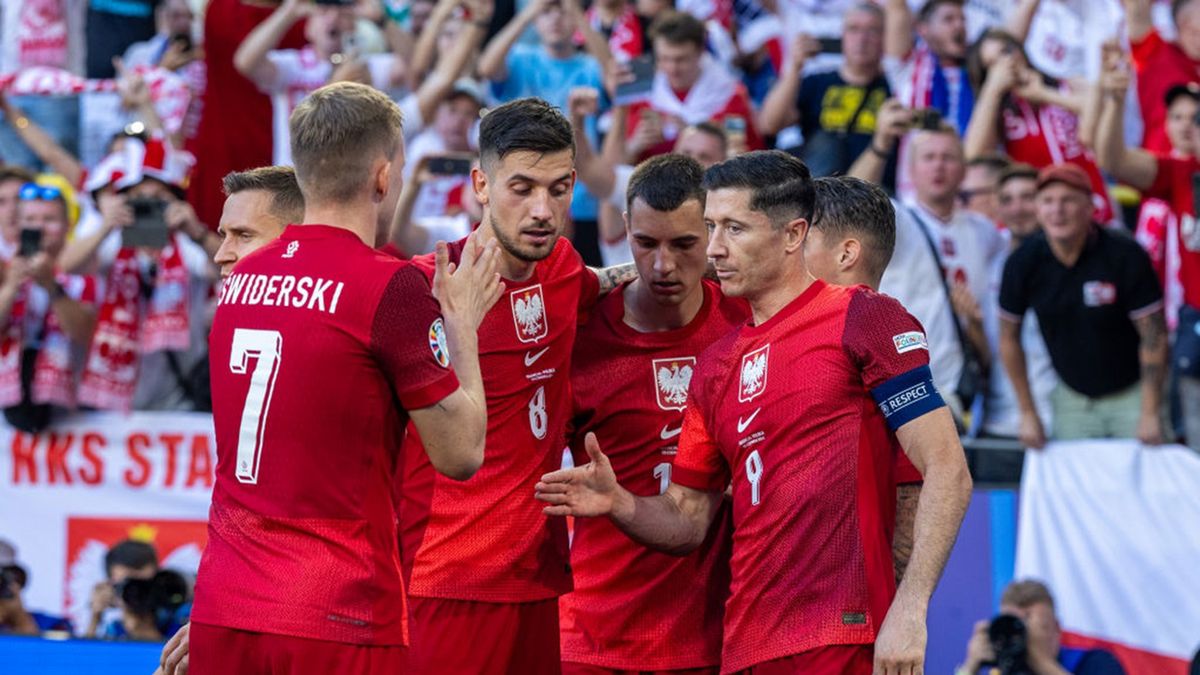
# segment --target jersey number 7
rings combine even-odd
[[[281,357],[282,335],[278,331],[245,329],[235,329],[230,356],[230,370],[236,374],[246,374],[251,358],[255,363],[240,423],[237,450],[236,477],[240,483],[256,484],[262,451],[262,439]]]

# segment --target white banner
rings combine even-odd
[[[1063,630],[1111,645],[1128,667],[1156,654],[1177,662],[1159,661],[1153,670],[1129,670],[1135,672],[1182,671],[1200,644],[1200,455],[1180,446],[1145,447],[1132,440],[1053,442],[1043,452],[1027,451],[1021,489],[1015,577],[1043,579],[1054,594]]]
[[[211,415],[182,413],[138,413],[130,415],[99,413],[80,415],[36,437],[5,427],[0,430],[0,537],[16,546],[18,562],[29,572],[30,583],[23,595],[27,608],[54,614],[69,614],[78,632],[87,627],[87,605],[92,587],[105,577],[103,557],[112,543],[131,538],[155,544],[162,566],[194,575],[206,537],[206,523],[216,461]]]

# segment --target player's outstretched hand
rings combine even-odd
[[[901,599],[897,599],[889,610],[876,638],[873,675],[923,675],[927,638],[927,630],[924,613],[908,608]]]
[[[155,672],[164,675],[186,675],[188,671],[188,659],[190,644],[189,637],[190,623],[182,626],[165,645],[161,653],[159,670]]]
[[[440,303],[443,315],[446,319],[472,331],[476,331],[487,312],[498,300],[505,288],[498,271],[500,251],[496,240],[490,240],[486,245],[480,246],[477,231],[467,238],[459,264],[450,262],[446,242],[437,242],[435,258],[436,265],[432,291]]]
[[[607,456],[601,451],[594,433],[588,433],[585,439],[585,447],[591,461],[584,466],[560,470],[543,475],[535,487],[535,498],[550,504],[542,510],[546,515],[559,516],[591,517],[607,515],[612,512],[622,490],[617,482],[615,474]]]

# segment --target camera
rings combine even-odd
[[[921,130],[936,130],[941,126],[943,118],[938,110],[929,108],[920,108],[912,111],[912,127]]]
[[[1003,614],[994,618],[988,626],[987,634],[995,655],[995,661],[992,665],[996,666],[1002,675],[1034,675],[1027,662],[1027,632],[1024,622],[1016,616]]]
[[[132,615],[143,617],[152,617],[159,632],[165,635],[173,624],[177,626],[176,617],[178,610],[189,600],[189,585],[182,575],[170,570],[161,570],[149,579],[128,578],[116,584],[113,589],[123,603],[125,611]]]

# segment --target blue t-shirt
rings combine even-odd
[[[518,44],[511,49],[506,59],[507,79],[491,82],[492,95],[501,103],[524,97],[539,97],[566,113],[568,93],[575,87],[591,87],[604,91],[601,68],[596,60],[588,55],[578,52],[565,59],[552,58],[541,45],[528,45]],[[577,220],[595,220],[597,216],[597,201],[577,182],[573,197],[571,215]],[[593,118],[587,120],[587,134],[594,146],[598,145],[598,133]]]

